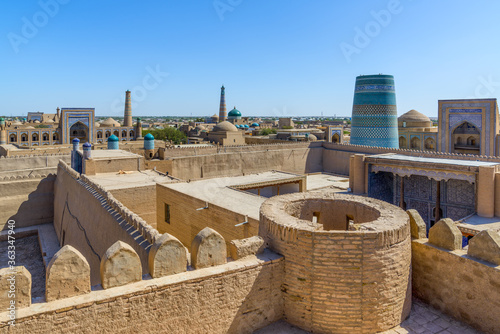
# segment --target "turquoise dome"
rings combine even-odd
[[[260,126],[259,123],[254,122],[253,124],[252,122],[252,127],[259,127]]]
[[[228,117],[241,117],[241,113],[240,111],[236,109],[236,107],[228,113]]]
[[[108,138],[108,143],[109,141],[114,142],[118,142],[119,140],[119,138],[115,135],[114,134],[112,135]]]
[[[154,136],[150,133],[148,133],[144,138],[144,140],[154,140]]]
[[[245,128],[249,128],[249,125],[245,124],[244,127]]]

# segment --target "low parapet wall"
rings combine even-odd
[[[40,154],[34,156],[32,152],[30,155],[20,156],[16,156],[0,157],[0,172],[19,171],[20,169],[25,170],[29,173],[31,169],[50,168],[56,168],[60,159],[66,162],[70,162],[70,155],[66,153],[55,154]]]
[[[413,270],[412,277],[413,295],[438,309],[487,333],[500,333],[500,237],[497,232],[487,231],[482,232],[471,239],[467,248],[462,249],[462,235],[451,219],[443,219],[433,226],[429,232],[429,239],[425,238],[425,225],[416,211],[410,210],[417,219],[412,219],[412,260]],[[420,222],[420,228],[416,223]]]
[[[0,331],[12,333],[78,333],[125,332],[158,333],[220,333],[249,334],[282,318],[283,314],[283,304],[281,293],[284,265],[284,259],[272,253],[265,253],[256,257],[250,257],[218,266],[138,282],[106,290],[94,291],[84,295],[34,305],[17,311],[17,318],[14,327],[8,327],[8,313],[0,313]]]

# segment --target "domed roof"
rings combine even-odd
[[[234,109],[229,112],[228,115],[228,116],[233,117],[241,117],[241,112],[234,107]]]
[[[224,121],[218,124],[213,128],[213,132],[224,132],[233,131],[237,131],[237,130],[236,126],[231,123],[227,121]]]
[[[119,141],[119,138],[115,135],[114,134],[112,135],[108,138],[108,141],[115,142]]]
[[[24,129],[36,129],[32,126],[28,126]]]
[[[50,124],[54,123],[54,121],[55,120],[49,119],[44,122]]]
[[[144,136],[144,140],[154,140],[154,136],[150,133],[146,134],[146,136]]]
[[[40,123],[40,121],[39,120],[35,120],[34,123]]]
[[[246,124],[242,126],[245,128],[249,128],[249,126],[250,125]]]
[[[17,121],[11,124],[14,126],[19,126],[23,125],[21,122]]]
[[[120,127],[120,123],[113,119],[113,118],[110,117],[104,121],[102,121],[100,126],[103,127]]]
[[[413,122],[429,122],[431,121],[429,117],[413,109],[405,113],[398,118],[398,121]]]
[[[210,117],[212,118],[216,118],[217,119],[220,117],[216,114],[215,114]]]
[[[260,126],[259,123],[255,122],[253,124],[252,122],[252,127],[259,127]]]
[[[202,130],[206,130],[206,127],[202,125],[198,124],[200,125],[198,125],[194,128],[201,131]]]
[[[311,134],[310,133],[308,137],[307,137],[309,141],[317,141],[317,137],[315,135]]]

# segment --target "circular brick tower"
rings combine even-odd
[[[370,75],[358,76],[356,80],[353,104],[350,144],[392,148],[399,148],[398,135],[397,112],[394,79],[393,75]]]

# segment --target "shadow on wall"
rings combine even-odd
[[[280,270],[280,277],[272,274],[277,272],[273,270],[265,270],[264,272],[260,266],[252,285],[246,284],[236,284],[242,288],[240,292],[245,297],[233,318],[233,321],[228,329],[227,333],[243,333],[250,328],[257,330],[283,318],[284,316],[284,305],[281,290],[281,286],[283,282],[284,270]],[[266,260],[266,254],[257,254],[258,259]],[[282,263],[273,263],[273,266],[279,266],[283,269]],[[262,310],[268,310],[268,312],[263,318]]]
[[[309,150],[306,151],[304,155],[306,160],[304,173],[311,173],[322,172],[323,170],[323,150],[322,146],[313,146],[316,144],[312,144],[309,146]]]
[[[2,196],[2,203],[0,203],[0,216],[5,217],[2,222],[1,230],[7,229],[7,221],[14,220],[16,228],[25,227],[52,222],[54,217],[54,187],[55,175],[50,175],[41,180],[31,179],[24,181],[17,181],[2,185],[8,192],[8,196]]]

